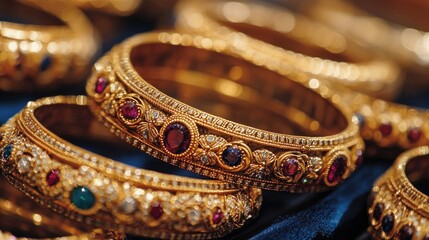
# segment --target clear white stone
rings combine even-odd
[[[210,161],[209,160],[208,156],[204,154],[202,155],[201,155],[200,159],[202,163],[207,165],[207,163],[208,165]]]
[[[21,173],[26,173],[30,171],[31,165],[31,160],[29,156],[24,155],[18,162],[18,171]]]
[[[211,135],[208,135],[206,138],[207,142],[211,143],[212,142],[215,140],[215,136]]]
[[[188,221],[191,225],[195,225],[198,224],[201,218],[201,212],[197,210],[190,210],[187,217]]]
[[[120,206],[119,207],[120,211],[126,214],[130,214],[134,212],[137,208],[137,201],[132,197],[126,197],[122,202]]]

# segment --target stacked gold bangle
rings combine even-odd
[[[39,25],[33,24],[25,24],[6,21],[0,21],[0,90],[30,90],[82,80],[81,76],[89,66],[94,55],[97,51],[97,44],[92,26],[83,13],[65,2],[58,8],[58,2],[51,0],[43,1],[32,0],[8,1],[8,6],[0,9],[4,16],[8,16],[13,21],[20,21],[23,16],[13,15],[16,9],[26,12],[26,17],[35,17],[29,21],[38,22],[38,14],[51,17],[53,21],[46,24],[42,21]]]
[[[371,196],[369,200],[370,232],[374,239],[422,239],[424,240],[429,239],[429,199],[428,195],[417,188],[414,184],[420,181],[427,181],[428,177],[429,159],[429,147],[425,146],[410,150],[400,155],[394,164],[374,185]]]
[[[376,52],[371,52],[343,35],[304,16],[274,5],[249,1],[210,1],[206,2],[184,1],[179,6],[177,10],[177,24],[179,28],[211,36],[220,36],[230,41],[244,52],[249,48],[253,48],[257,51],[269,52],[273,57],[277,57],[286,65],[284,70],[293,68],[311,75],[337,82],[377,97],[386,98],[392,98],[400,87],[399,68],[391,61]],[[263,42],[267,42],[279,47],[269,47]]]
[[[306,191],[319,191],[336,185],[351,174],[362,159],[363,143],[359,135],[358,126],[344,105],[335,99],[335,95],[325,86],[313,90],[314,84],[323,85],[321,81],[311,79],[307,75],[293,72],[283,78],[271,65],[271,57],[250,49],[244,54],[226,40],[178,33],[154,32],[135,36],[120,44],[95,64],[95,69],[87,84],[87,92],[91,99],[90,103],[92,111],[114,133],[136,147],[162,160],[202,175],[237,184],[273,190],[297,192]],[[220,116],[201,111],[170,96],[184,100]],[[263,130],[225,119],[232,119],[268,130]],[[290,135],[295,133],[307,135]]]
[[[63,97],[59,96],[31,102],[19,113],[5,124],[0,130],[2,138],[1,143],[1,168],[8,181],[38,202],[78,222],[82,222],[90,226],[122,231],[135,235],[158,238],[210,238],[219,237],[242,225],[253,216],[256,216],[261,204],[261,189],[238,188],[231,184],[209,180],[200,180],[164,174],[136,168],[119,163],[84,150],[60,138],[57,134],[76,137],[106,139],[114,135],[103,134],[103,126],[99,125],[92,116],[86,104],[86,98],[82,96],[72,97]]]
[[[386,97],[395,91],[388,90],[391,86],[395,89],[399,86],[397,66],[385,63],[384,67],[376,62],[384,60],[374,55],[374,60],[362,65],[364,69],[369,66],[378,66],[371,69],[378,73],[367,74],[366,70],[359,70],[357,63],[334,63],[315,57],[310,57],[288,51],[274,45],[284,46],[287,50],[295,44],[286,45],[278,40],[288,37],[299,43],[326,49],[341,56],[356,55],[351,53],[360,48],[352,42],[345,44],[346,38],[302,16],[283,10],[274,9],[268,5],[242,2],[220,2],[216,1],[209,4],[198,4],[184,2],[178,9],[179,27],[212,35],[220,36],[227,41],[231,41],[243,54],[251,48],[263,55],[271,56],[271,60],[263,63],[269,64],[269,68],[275,70],[284,75],[288,74],[291,65],[302,71],[310,73],[316,77],[312,80],[312,86],[320,91],[325,91],[326,87],[319,83],[319,79],[328,77],[332,84],[330,84],[336,98],[347,104],[359,120],[361,127],[361,134],[364,139],[373,141],[381,147],[394,147],[399,146],[406,149],[427,144],[429,143],[429,126],[426,120],[429,115],[427,111],[389,102],[350,90],[336,84],[338,80],[344,78],[343,84],[369,94]],[[274,22],[281,17],[290,19],[291,25],[288,29],[283,29]],[[267,34],[256,36],[267,42],[259,41],[251,37],[264,30]],[[319,41],[319,35],[324,36],[332,41]],[[343,46],[343,52],[331,48]],[[325,70],[339,75],[327,75]],[[234,31],[234,29],[242,31],[250,36]],[[240,9],[244,11],[232,11],[232,9]],[[378,92],[374,92],[370,89],[378,89]],[[313,34],[316,30],[321,34]],[[344,42],[344,46],[336,42]],[[267,35],[276,37],[268,38]],[[308,60],[299,60],[301,58]]]

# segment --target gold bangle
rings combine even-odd
[[[429,239],[429,204],[428,206],[429,197],[420,190],[415,187],[414,183],[420,180],[427,182],[429,165],[429,147],[425,146],[410,150],[400,155],[394,164],[375,184],[372,190],[369,201],[369,212],[370,226],[369,231],[374,239]]]
[[[360,162],[364,144],[358,134],[358,127],[344,105],[331,98],[333,93],[326,87],[320,92],[314,92],[310,88],[323,83],[317,80],[311,80],[303,73],[291,72],[288,76],[290,80],[265,67],[272,57],[248,50],[243,54],[225,40],[177,33],[155,32],[134,36],[115,48],[95,64],[95,69],[87,84],[87,92],[90,97],[90,108],[109,129],[128,142],[159,159],[202,175],[241,185],[273,190],[297,192],[322,190],[336,185],[348,176],[356,168],[356,162]],[[211,112],[223,117],[205,112],[172,98],[171,94]],[[242,124],[242,122],[266,129],[262,130]],[[296,133],[308,136],[292,135],[295,130],[302,130]],[[293,126],[288,129],[288,122]]]
[[[1,167],[8,181],[44,205],[76,221],[85,223],[91,226],[122,231],[136,235],[158,238],[212,238],[219,237],[241,226],[252,216],[256,216],[262,201],[261,190],[249,188],[245,189],[238,188],[231,184],[212,180],[201,180],[176,176],[135,168],[100,156],[82,149],[60,138],[52,132],[88,138],[97,137],[106,140],[112,137],[92,116],[86,104],[87,100],[85,96],[67,97],[58,96],[31,102],[18,114],[2,127],[2,156]]]
[[[407,66],[420,71],[427,72],[427,67],[429,63],[429,49],[426,44],[425,40],[428,33],[417,29],[390,23],[380,17],[374,16],[350,4],[343,1],[330,1],[328,5],[323,1],[315,0],[302,9],[304,13],[336,29],[340,32],[350,37],[366,44],[368,47],[386,52],[393,59]]]
[[[361,136],[366,140],[374,141],[378,146],[385,147],[399,147],[406,149],[429,144],[429,122],[426,120],[429,119],[429,110],[419,109],[374,98],[366,95],[353,92],[347,89],[338,89],[341,101],[346,102],[360,120],[361,124]]]
[[[46,26],[43,21],[39,25],[33,24],[24,24],[4,21],[0,21],[0,90],[33,90],[37,88],[41,89],[61,84],[75,82],[83,79],[79,77],[87,70],[97,50],[97,42],[94,35],[95,33],[90,22],[81,11],[66,3],[61,3],[61,8],[58,8],[58,2],[51,0],[44,1],[30,0],[10,1],[7,7],[1,8],[0,12],[3,12],[3,16],[9,16],[18,20],[24,16],[33,17],[35,22],[41,19],[52,19]],[[38,19],[38,14],[46,17]]]
[[[177,12],[177,24],[179,28],[212,36],[222,37],[236,44],[241,44],[244,52],[249,46],[258,51],[270,52],[286,63],[300,71],[322,78],[337,82],[374,96],[385,98],[393,98],[400,86],[400,70],[393,62],[382,56],[359,45],[347,38],[347,36],[334,31],[302,15],[265,3],[249,2],[209,1],[211,2],[185,1],[179,5]]]
[[[103,239],[125,239],[124,235],[116,232],[108,231],[103,231],[99,229],[93,230],[84,224],[78,224],[70,220],[66,219],[62,216],[51,211],[45,207],[41,207],[7,182],[3,176],[0,176],[0,186],[2,190],[0,194],[0,226],[1,224],[0,237],[1,240],[18,239],[22,240],[27,239],[62,239],[66,240]],[[31,235],[31,238],[14,236],[9,232],[18,232],[20,236],[25,235]]]
[[[140,0],[129,0],[125,1],[109,0],[100,1],[98,0],[72,0],[71,3],[76,6],[83,9],[94,9],[98,10],[112,14],[122,16],[127,16],[133,14],[139,7],[142,3],[142,1]]]

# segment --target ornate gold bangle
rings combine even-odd
[[[419,109],[374,98],[366,95],[353,92],[347,89],[339,89],[338,92],[342,101],[348,104],[355,113],[361,123],[361,136],[366,140],[370,140],[374,142],[379,146],[384,147],[394,147],[398,146],[404,149],[408,149],[413,147],[427,145],[429,144],[429,122],[426,120],[429,119],[429,110]]]
[[[136,235],[159,238],[210,238],[219,237],[241,226],[249,219],[257,214],[262,200],[260,189],[242,189],[227,183],[211,180],[201,180],[164,174],[136,168],[105,158],[82,149],[58,137],[54,132],[63,134],[88,138],[93,137],[107,139],[114,136],[104,131],[104,127],[93,118],[86,104],[86,96],[70,97],[60,96],[31,102],[25,108],[2,127],[1,156],[1,167],[8,181],[40,203],[76,221],[85,223],[91,226],[122,231]]]
[[[241,52],[225,40],[177,33],[155,32],[135,36],[115,48],[95,64],[95,69],[87,84],[87,92],[91,99],[90,104],[92,110],[111,131],[136,147],[162,160],[202,175],[237,184],[273,190],[297,192],[322,190],[336,185],[349,175],[361,161],[363,144],[358,132],[358,127],[344,105],[335,100],[328,87],[319,92],[311,91],[313,86],[324,82],[309,78],[304,74],[291,71],[287,79],[266,66],[272,57],[250,50]],[[171,97],[174,96],[205,110],[199,110]],[[294,133],[307,135],[290,135]]]
[[[0,186],[2,190],[0,194],[0,224],[1,228],[0,235],[0,240],[33,239],[62,239],[66,240],[103,239],[125,239],[124,235],[116,232],[97,230],[93,230],[84,224],[78,224],[70,220],[66,219],[62,216],[53,212],[46,208],[40,206],[11,185],[0,175]],[[30,235],[33,237],[17,237],[8,232],[18,232],[20,236]]]
[[[220,36],[237,45],[242,44],[242,51],[248,48],[253,48],[258,51],[270,52],[292,67],[311,75],[337,82],[374,96],[391,99],[396,94],[401,82],[399,68],[391,61],[379,54],[363,47],[350,40],[347,36],[326,27],[304,16],[285,9],[264,3],[241,1],[206,1],[202,2],[194,1],[183,1],[177,9],[177,27],[211,36]]]
[[[313,0],[302,11],[314,18],[336,29],[340,32],[350,37],[366,44],[368,47],[386,52],[390,57],[407,66],[422,71],[427,72],[427,67],[429,63],[429,50],[425,40],[428,33],[417,29],[390,23],[379,17],[370,14],[356,7],[349,3],[342,1],[331,1],[327,5],[325,1]]]
[[[0,22],[0,90],[32,90],[49,86],[74,82],[78,80],[82,80],[81,75],[87,70],[98,47],[94,36],[95,32],[90,22],[80,10],[66,3],[61,3],[61,8],[58,8],[58,2],[51,0],[44,1],[30,0],[9,1],[6,7],[0,8],[1,15],[17,21],[27,18],[31,24],[16,23],[4,20]],[[45,18],[52,21],[43,23]]]
[[[372,190],[369,201],[369,212],[370,226],[369,231],[374,239],[397,239],[424,240],[429,239],[429,197],[413,184],[421,181],[427,184],[429,165],[429,147],[425,146],[410,150],[400,155],[394,164],[375,184]]]

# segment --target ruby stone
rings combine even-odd
[[[418,142],[422,135],[422,130],[421,132],[420,128],[412,128],[408,130],[407,137],[410,143],[414,143]]]
[[[228,146],[222,153],[222,159],[227,165],[232,167],[240,165],[242,160],[242,154],[240,150],[240,149],[237,148],[232,146]]]
[[[387,137],[392,133],[393,129],[391,124],[389,123],[382,123],[384,124],[380,124],[379,129],[379,130],[383,137]]]
[[[216,208],[216,209],[213,214],[212,219],[213,224],[219,224],[221,221],[223,217],[223,213],[221,209],[220,208]]]
[[[137,105],[136,102],[132,101],[127,101],[121,106],[120,111],[123,117],[126,119],[132,120],[138,117],[139,114],[139,110]]]
[[[342,178],[346,171],[347,165],[347,160],[345,156],[341,155],[335,159],[329,169],[327,179],[329,183],[334,184],[335,184],[342,180]]]
[[[46,177],[46,181],[48,186],[53,186],[57,184],[59,182],[60,178],[60,171],[58,169],[54,169],[52,170],[48,173]]]
[[[163,214],[163,209],[160,203],[158,202],[154,202],[156,203],[153,203],[150,209],[150,215],[155,219],[159,219]]]
[[[164,133],[163,137],[164,143],[165,148],[170,152],[174,154],[180,154],[184,152],[189,148],[191,141],[191,134],[189,130],[185,125],[181,123],[176,122],[168,125],[165,130]]]
[[[282,171],[285,176],[293,176],[297,173],[299,166],[298,161],[296,157],[290,157],[283,165]]]
[[[103,76],[99,77],[96,81],[95,88],[95,92],[99,94],[101,94],[106,88],[108,84],[108,81],[106,77]]]

